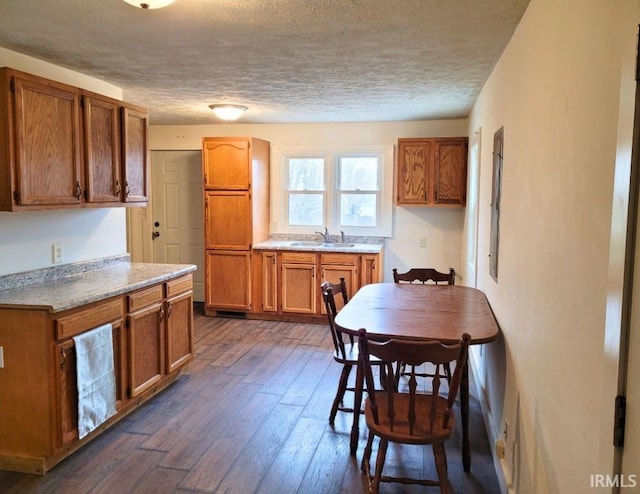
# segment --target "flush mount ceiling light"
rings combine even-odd
[[[148,0],[144,1],[134,0],[123,0],[127,3],[134,6],[144,9],[157,9],[165,7],[174,2],[176,0]]]
[[[245,106],[233,104],[213,104],[208,106],[214,113],[217,117],[223,120],[230,121],[237,120],[248,108]]]

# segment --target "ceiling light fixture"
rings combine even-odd
[[[157,9],[165,7],[174,2],[176,0],[148,0],[144,1],[134,0],[123,0],[127,3],[134,6],[144,9]]]
[[[230,121],[237,120],[248,108],[245,106],[233,104],[213,104],[208,106],[214,113],[217,117],[223,120]]]

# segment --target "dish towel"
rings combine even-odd
[[[78,399],[78,433],[80,440],[116,413],[116,391],[112,334],[112,324],[107,324],[73,337],[75,345],[76,353]]]

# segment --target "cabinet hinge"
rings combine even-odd
[[[19,204],[20,200],[20,194],[18,190],[14,190],[13,195],[15,204]]]
[[[614,431],[613,445],[616,447],[621,447],[624,445],[624,441],[626,418],[626,397],[619,395],[615,399]]]
[[[15,92],[15,79],[12,78],[10,81],[10,91]]]

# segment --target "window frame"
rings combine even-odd
[[[326,222],[328,201],[327,199],[328,191],[327,172],[329,167],[326,156],[318,155],[288,155],[284,157],[284,175],[283,173],[284,183],[283,190],[285,211],[284,212],[288,227],[295,228],[318,228],[323,227]],[[312,189],[297,190],[289,188],[289,167],[291,159],[319,159],[323,160],[323,188],[318,190]],[[289,225],[288,219],[289,203],[289,198],[292,194],[307,194],[312,195],[322,194],[322,224],[318,225]]]
[[[391,237],[392,229],[393,199],[392,195],[393,181],[394,145],[358,146],[277,146],[272,147],[272,166],[271,208],[272,212],[270,230],[271,234],[289,234],[312,235],[326,227],[332,236],[339,236],[341,230],[348,236]],[[340,194],[338,190],[339,157],[378,156],[378,210],[376,214],[377,227],[347,227],[339,225],[340,215],[339,206]],[[325,201],[323,207],[324,224],[320,226],[296,226],[288,224],[288,160],[292,158],[323,158],[325,162]]]
[[[334,202],[334,224],[341,230],[347,229],[354,230],[364,229],[369,230],[377,230],[381,222],[382,210],[381,190],[383,182],[382,163],[382,159],[379,154],[371,153],[340,153],[335,156],[334,171],[335,169],[335,179],[334,183],[335,187]],[[342,162],[342,158],[371,158],[373,157],[377,158],[377,175],[376,179],[378,186],[376,190],[364,189],[342,189],[340,181]],[[375,225],[371,227],[359,226],[349,226],[341,224],[341,199],[343,194],[372,194],[376,194],[376,204]]]

